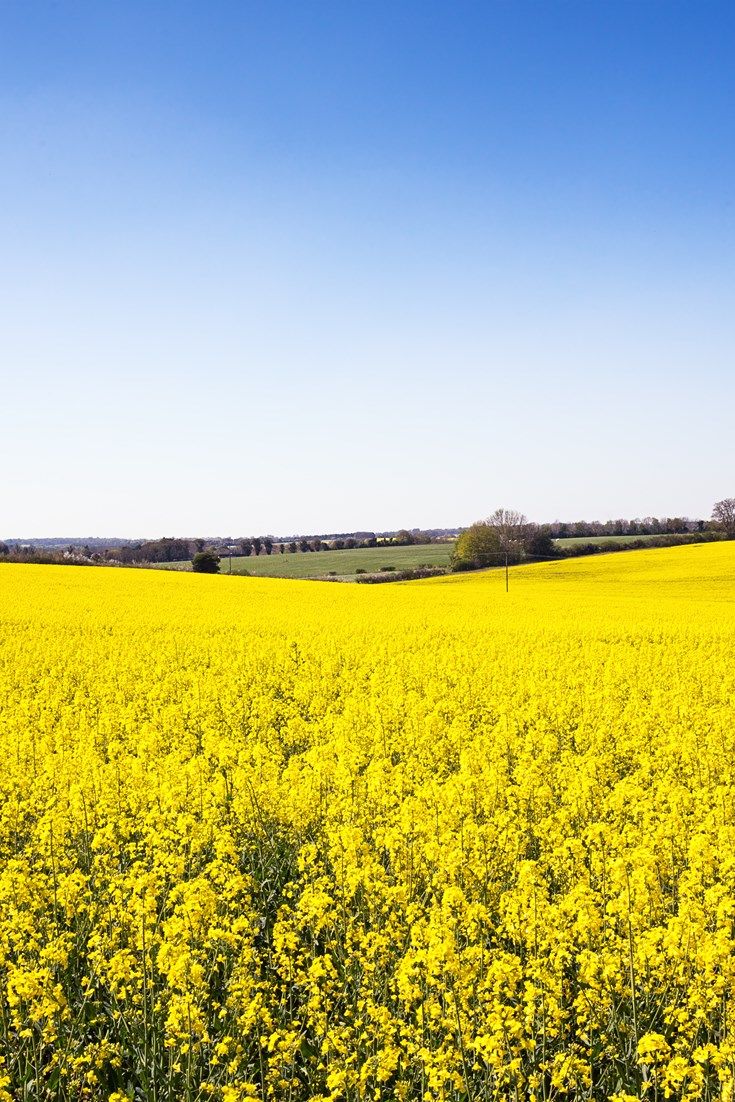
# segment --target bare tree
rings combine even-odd
[[[484,522],[489,526],[497,530],[500,540],[500,545],[503,551],[520,551],[529,531],[528,521],[524,514],[514,510],[501,507],[495,510]]]
[[[735,538],[735,498],[727,498],[716,503],[713,508],[712,515],[712,519],[722,526],[729,537]]]

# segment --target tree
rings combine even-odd
[[[499,563],[502,552],[501,537],[498,528],[485,521],[475,523],[461,533],[456,543],[451,559],[451,566],[453,570],[466,570]]]
[[[242,539],[240,542],[240,551],[242,556],[247,557],[251,556],[252,550],[252,541],[249,539]]]
[[[486,519],[485,523],[496,530],[499,536],[501,548],[504,551],[520,553],[528,533],[528,524],[527,519],[521,512],[501,507],[497,509]]]
[[[260,537],[255,537],[251,541],[255,556],[258,557],[262,548],[262,541]]]
[[[196,552],[192,559],[192,568],[194,572],[198,572],[214,574],[219,572],[220,557],[213,550],[204,550]]]
[[[267,555],[271,555],[273,550],[273,539],[269,537],[264,537],[262,541],[264,549]]]
[[[298,550],[298,546],[295,540],[289,541],[289,553],[296,554]]]
[[[714,504],[712,517],[724,530],[729,538],[735,538],[735,498],[727,498]]]
[[[544,558],[553,558],[558,556],[559,552],[550,534],[544,531],[540,530],[528,538],[525,549],[527,554],[533,558],[537,559]]]
[[[392,542],[396,545],[401,546],[406,546],[413,545],[414,541],[412,533],[408,530],[402,529],[397,532],[394,537]]]

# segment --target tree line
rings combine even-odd
[[[576,538],[610,535],[615,536],[631,536],[677,534],[706,530],[708,523],[702,519],[692,519],[685,517],[651,517],[628,519],[622,518],[604,521],[578,521],[566,522],[558,520],[542,525],[553,539]]]
[[[496,563],[507,554],[512,561],[594,553],[601,549],[599,544],[589,543],[562,550],[555,541],[567,538],[592,539],[607,536],[628,537],[605,550],[630,548],[717,538],[735,539],[735,498],[726,498],[714,504],[710,521],[678,517],[561,522],[534,524],[517,511],[501,509],[459,533],[452,560],[453,569],[466,569]],[[38,546],[17,540],[0,542],[0,560],[6,561],[86,565],[142,565],[190,561],[207,550],[213,557],[308,553],[329,550],[348,550],[381,546],[402,546],[434,543],[456,533],[457,529],[401,530],[389,533],[364,532],[328,537],[302,536],[285,539],[266,536],[211,540],[167,537],[154,540],[130,541],[110,540],[107,546],[100,539],[59,547],[60,540],[44,541]]]
[[[270,535],[207,540],[201,539],[166,538],[138,542],[127,546],[107,550],[102,553],[105,559],[118,561],[124,564],[177,562],[190,560],[197,553],[207,548],[222,556],[233,555],[244,557],[278,554],[310,553],[327,550],[345,550],[381,546],[402,546],[435,542],[435,536],[426,532],[404,529],[387,536],[379,536],[374,533],[365,533],[329,538],[314,536],[295,537],[289,540],[279,539]]]
[[[181,538],[167,537],[151,540],[133,541],[123,544],[116,540],[114,546],[101,546],[102,541],[59,546],[57,540],[54,547],[18,541],[7,543],[0,541],[0,556],[23,562],[104,564],[117,565],[145,565],[191,561],[199,552],[209,550],[221,556],[234,555],[245,557],[278,554],[310,553],[327,550],[348,550],[381,546],[404,546],[436,542],[437,537],[429,532],[403,529],[395,533],[377,535],[369,532],[335,537],[303,536],[284,541],[269,535],[227,539]]]
[[[483,520],[476,522],[459,535],[451,559],[451,569],[457,571],[475,569],[507,562],[514,564],[526,560],[550,559],[598,553],[603,549],[600,544],[591,543],[561,548],[556,541],[565,538],[580,538],[612,535],[626,538],[604,547],[605,551],[624,550],[735,537],[735,498],[728,498],[714,504],[710,522],[685,518],[647,518],[643,521],[574,522],[568,525],[561,522],[540,525],[528,521],[524,515],[516,510],[500,508]]]

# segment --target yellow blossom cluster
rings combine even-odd
[[[0,577],[0,1102],[246,1102],[431,1102],[734,1099],[735,1073],[735,542],[611,555],[515,568],[508,594],[498,571],[375,587],[124,570],[5,565]]]

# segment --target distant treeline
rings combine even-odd
[[[104,552],[104,558],[128,564],[188,561],[193,555],[207,547],[223,557],[229,555],[245,557],[262,555],[307,553],[328,550],[344,550],[378,546],[424,544],[433,543],[436,537],[426,532],[402,530],[389,536],[379,536],[374,533],[362,533],[327,539],[319,536],[297,537],[287,541],[266,535],[223,540],[183,539],[167,538],[142,542]]]
[[[111,549],[103,553],[103,557],[108,561],[112,559],[125,565],[140,563],[163,563],[185,561],[189,560],[199,551],[203,550],[207,545],[205,539],[163,538],[161,539],[144,541],[123,547]]]
[[[270,535],[232,538],[166,538],[135,541],[92,539],[79,543],[69,542],[63,547],[60,540],[40,540],[36,543],[14,540],[0,541],[0,559],[6,561],[87,565],[147,565],[190,561],[197,552],[207,549],[222,557],[309,553],[330,550],[419,545],[443,542],[467,530],[453,529],[402,529],[395,532],[376,533],[367,531],[326,536],[299,536],[279,538]],[[603,521],[562,521],[526,526],[526,553],[535,558],[585,555],[605,551],[633,549],[644,545],[639,537],[648,537],[644,546],[661,546],[681,542],[696,542],[720,538],[726,533],[723,524],[684,517],[644,517]],[[591,542],[560,548],[554,541],[573,538]],[[619,543],[601,545],[593,541],[605,536],[627,537]],[[536,542],[532,548],[529,542],[531,538]]]
[[[48,564],[98,565],[103,564],[117,565],[146,564],[189,560],[195,552],[205,546],[205,540],[161,539],[106,547],[99,541],[95,544],[69,544],[63,547],[50,547],[44,544],[36,545],[30,542],[0,543],[0,557],[6,561],[29,562]]]
[[[0,562],[31,563],[50,565],[76,565],[89,566],[98,565],[103,561],[100,555],[96,554],[87,555],[82,550],[68,551],[57,551],[44,548],[37,548],[27,544],[12,546],[0,541]]]
[[[0,542],[0,556],[19,562],[131,565],[143,565],[190,561],[195,554],[207,548],[224,557],[229,555],[248,557],[261,555],[307,553],[328,550],[345,550],[383,546],[404,546],[428,544],[438,541],[435,532],[402,529],[395,533],[381,534],[366,532],[334,537],[302,536],[286,540],[267,535],[261,536],[217,539],[166,537],[154,540],[134,541],[123,544],[115,539],[109,547],[99,540],[61,546],[53,541],[26,542],[14,541]]]
[[[16,548],[66,552],[70,546],[77,548],[85,547],[91,552],[98,552],[114,548],[132,545],[142,541],[129,538],[115,537],[97,537],[85,536],[68,537],[8,538],[0,542],[11,549]]]
[[[576,543],[570,546],[558,547],[553,557],[568,557],[639,549],[643,549],[720,541],[728,538],[727,533],[721,530],[705,529],[681,532],[663,533],[646,539],[633,537],[608,543]]]
[[[632,519],[618,519],[603,521],[577,521],[567,522],[557,520],[538,526],[544,533],[548,533],[553,539],[575,538],[591,536],[630,536],[676,534],[699,531],[703,531],[709,527],[709,522],[701,519],[692,519],[685,517],[645,517]]]

